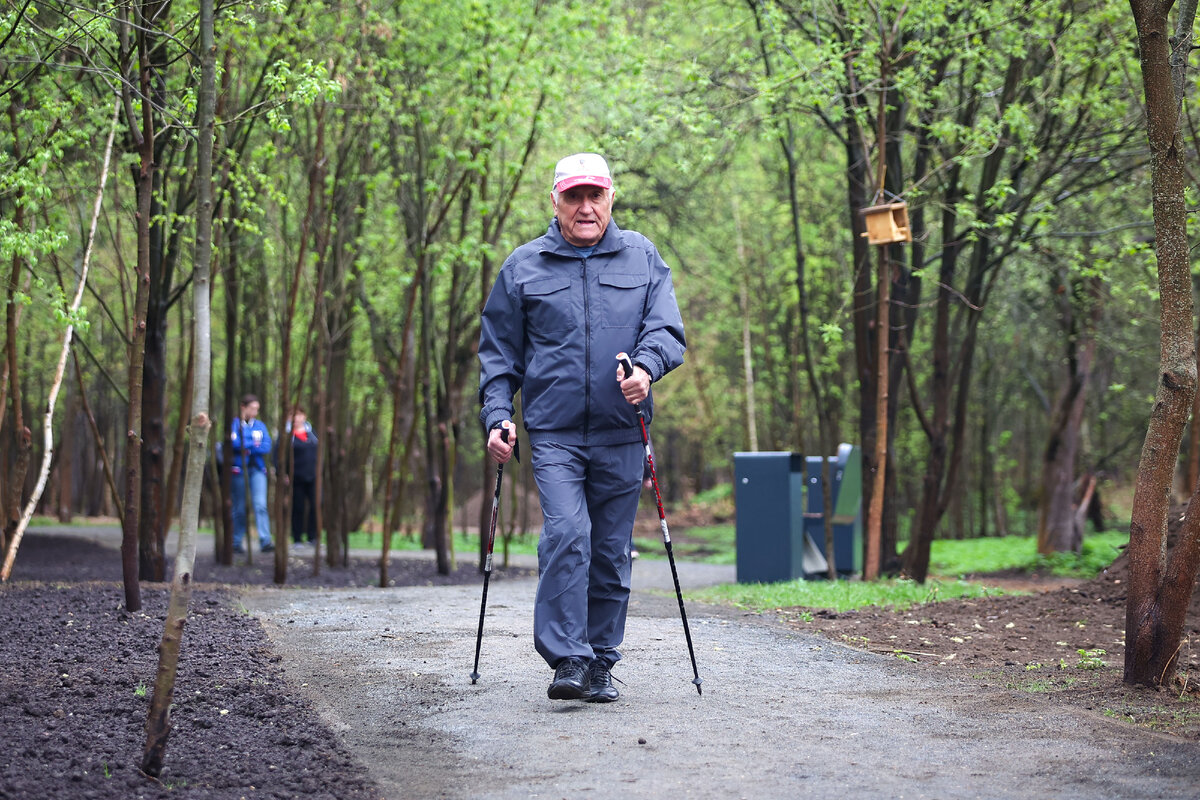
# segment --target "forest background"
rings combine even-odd
[[[1077,549],[1086,490],[1129,495],[1157,383],[1158,330],[1150,167],[1136,33],[1127,2],[483,2],[268,2],[218,5],[213,291],[214,445],[226,436],[241,394],[256,393],[276,443],[295,403],[304,406],[322,439],[322,523],[335,564],[347,534],[373,519],[418,531],[448,569],[448,533],[468,499],[494,483],[478,424],[476,343],[480,307],[507,252],[546,230],[553,163],[564,154],[591,149],[608,157],[618,187],[614,220],[651,237],[671,266],[688,336],[687,363],[655,388],[655,459],[668,501],[731,484],[734,451],[777,450],[832,454],[843,440],[862,446],[865,476],[873,473],[878,431],[886,431],[880,566],[924,579],[932,538],[1038,532],[1044,549]],[[5,303],[0,482],[6,543],[35,484],[44,447],[40,427],[65,326],[74,323],[72,375],[55,410],[53,458],[42,513],[119,516],[137,532],[140,576],[162,580],[165,535],[178,504],[192,374],[190,281],[195,223],[197,7],[181,0],[75,3],[2,0],[0,17],[0,247]],[[874,249],[862,237],[861,208],[900,198],[908,204],[913,243]],[[227,533],[228,506],[215,471],[208,476],[207,513]],[[110,129],[117,144],[93,239],[91,221]],[[884,370],[876,353],[880,288],[889,309]],[[507,508],[518,515],[533,482],[524,467]],[[1181,125],[1190,161],[1200,144],[1189,104]],[[1195,486],[1196,425],[1179,474]],[[273,531],[283,534],[287,492],[275,492]],[[72,312],[69,301],[89,260],[84,305]],[[886,427],[875,410],[881,381],[886,389]]]

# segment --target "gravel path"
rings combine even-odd
[[[613,670],[623,697],[611,705],[548,701],[544,693],[551,675],[531,646],[533,580],[511,580],[491,584],[478,684],[470,683],[480,596],[479,586],[277,591],[252,589],[244,597],[248,609],[262,620],[287,673],[362,761],[388,798],[577,798],[600,797],[675,798],[867,797],[876,798],[1180,798],[1200,795],[1200,746],[1128,727],[1106,718],[1053,706],[1039,695],[989,691],[885,656],[874,656],[729,610],[687,606],[705,694],[697,697],[674,596],[634,591],[622,663]],[[635,590],[663,582],[639,561]],[[688,571],[685,586],[721,578]]]

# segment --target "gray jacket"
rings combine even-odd
[[[488,431],[513,415],[513,395],[522,391],[524,423],[531,442],[546,440],[575,445],[619,444],[640,441],[641,434],[635,408],[623,398],[616,377],[618,352],[625,352],[656,381],[682,363],[686,341],[669,270],[653,244],[642,234],[622,230],[612,221],[592,254],[585,258],[566,242],[555,219],[545,235],[517,248],[504,263],[483,311],[479,348],[481,420]],[[653,411],[652,396],[642,403],[648,424]]]

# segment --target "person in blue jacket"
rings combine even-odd
[[[545,523],[538,544],[539,578],[534,611],[534,645],[555,674],[547,692],[550,698],[609,702],[619,698],[611,674],[624,634],[630,589],[632,529],[642,485],[644,450],[635,405],[641,403],[648,425],[654,413],[650,385],[681,364],[687,343],[669,269],[651,241],[637,232],[621,230],[611,218],[615,190],[608,165],[600,154],[582,153],[563,158],[556,166],[551,195],[554,217],[545,235],[516,248],[503,264],[483,310],[479,345],[481,420],[487,433],[487,452],[498,464],[509,461],[517,437],[501,438],[500,428],[512,429],[514,395],[521,393],[524,424]],[[634,364],[633,374],[625,378],[615,356],[628,352]]]
[[[266,457],[271,453],[272,441],[266,425],[257,418],[261,403],[255,395],[247,394],[241,399],[239,417],[232,422],[229,442],[234,553],[246,553],[244,542],[247,526],[246,501],[246,477],[243,472],[248,473],[250,495],[261,551],[267,553],[273,551],[267,502],[268,486]]]

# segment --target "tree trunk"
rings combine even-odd
[[[889,460],[889,399],[892,376],[889,359],[889,349],[891,345],[890,297],[891,271],[889,260],[889,244],[878,245],[879,266],[876,280],[877,312],[875,331],[876,352],[875,371],[876,375],[874,469],[864,537],[863,580],[878,579],[882,566],[881,550],[882,540],[883,508],[886,490],[886,477]],[[890,43],[886,43],[879,51],[882,90],[879,99],[876,128],[877,166],[876,196],[881,197],[885,187],[887,172],[887,91]]]
[[[318,483],[327,485],[328,489],[317,488],[318,506],[318,528],[325,531],[327,543],[326,564],[332,567],[343,563],[343,532],[338,503],[338,474],[343,468],[341,459],[343,444],[338,428],[340,396],[337,386],[332,382],[336,380],[336,360],[330,335],[330,313],[327,302],[322,298],[320,330],[321,357],[316,361],[320,368],[317,375],[319,424],[324,433],[326,446],[318,449]],[[333,292],[323,283],[322,296]]]
[[[160,582],[165,579],[165,543],[169,517],[164,518],[166,455],[167,342],[174,270],[179,256],[180,229],[175,220],[182,217],[191,201],[191,192],[178,191],[173,209],[164,208],[165,185],[179,169],[165,162],[173,143],[173,127],[158,129],[157,122],[152,150],[154,167],[149,224],[149,294],[147,308],[142,384],[141,513],[139,524],[139,572],[142,579]],[[167,106],[165,75],[171,55],[169,48],[173,38],[159,34],[159,26],[169,25],[166,17],[171,3],[167,1],[144,4],[151,28],[139,31],[144,40],[152,92],[147,103],[157,110]],[[185,171],[192,152],[185,148]]]
[[[872,283],[871,251],[866,238],[860,235],[866,229],[859,210],[870,204],[867,187],[869,183],[867,154],[861,146],[863,133],[853,113],[846,116],[847,201],[854,269],[852,314],[856,373],[858,386],[858,431],[862,457],[862,487],[864,508],[869,509],[873,500],[874,482],[868,479],[881,466],[876,464],[877,447],[876,442],[877,429],[876,410],[877,393],[875,364],[877,356],[874,304],[869,301],[875,293]]]
[[[161,582],[165,580],[164,523],[161,514],[163,503],[163,482],[165,446],[166,372],[166,309],[161,294],[161,264],[150,271],[143,370],[142,379],[142,430],[139,541],[139,575],[142,580]],[[160,259],[162,254],[152,252],[151,263]],[[151,208],[151,217],[156,219],[161,211]]]
[[[752,453],[759,450],[753,355],[749,308],[749,270],[746,260],[737,195],[731,197],[736,240],[736,263],[741,276],[739,287],[742,319],[742,359],[745,400],[746,439],[748,448]],[[796,247],[799,252],[800,242],[796,242]]]
[[[122,498],[116,484],[115,472],[102,435],[88,400],[77,354],[73,348],[72,355],[81,404],[93,437],[94,444],[102,462],[103,471],[111,500],[117,516],[123,527],[124,521],[124,507]]]
[[[13,436],[17,449],[12,469],[0,487],[0,491],[7,490],[6,496],[0,497],[0,508],[4,510],[3,529],[0,542],[6,550],[13,548],[14,540],[19,524],[25,479],[28,468],[32,443],[32,435],[25,421],[18,355],[17,334],[22,304],[15,301],[14,295],[19,288],[26,261],[21,252],[14,252],[11,261],[11,278],[6,291],[6,335],[5,364],[8,381],[7,388],[13,411]],[[16,137],[18,108],[17,91],[9,102],[8,112],[14,136],[13,148],[13,160],[18,161],[23,158],[20,142]],[[23,231],[26,225],[24,204],[19,197],[13,208],[13,225],[16,230]],[[0,426],[3,418],[3,397],[0,395]]]
[[[421,292],[421,356],[419,360],[421,372],[420,381],[424,427],[426,496],[425,532],[423,537],[425,546],[435,549],[438,574],[449,574],[451,570],[449,548],[445,534],[445,511],[443,471],[438,457],[443,453],[441,438],[437,429],[438,421],[435,381],[439,379],[435,357],[432,282],[428,265],[423,264],[420,268]]]
[[[287,568],[287,555],[290,544],[288,513],[291,497],[291,481],[293,458],[292,435],[287,433],[297,405],[292,399],[290,371],[293,321],[295,317],[300,285],[308,252],[307,248],[312,226],[316,219],[318,199],[323,192],[326,174],[324,145],[325,127],[325,104],[321,104],[316,115],[316,145],[308,169],[309,188],[306,211],[301,223],[296,256],[290,284],[285,312],[280,324],[281,330],[280,384],[281,392],[276,442],[278,462],[278,475],[284,479],[277,488],[275,497],[274,526],[276,543],[274,566],[274,582],[281,585],[286,582]]]
[[[139,535],[141,514],[142,384],[146,339],[146,320],[150,290],[150,229],[155,167],[154,159],[155,122],[153,104],[142,101],[140,127],[132,130],[139,147],[139,164],[136,171],[137,209],[136,215],[137,247],[135,304],[130,329],[125,467],[126,481],[124,506],[126,511],[121,551],[127,610],[137,612],[141,607],[140,588],[138,584]],[[135,20],[134,39],[136,43],[140,93],[142,98],[152,97],[152,80],[147,38],[148,26],[157,23],[146,20],[141,4],[134,4]]]
[[[323,372],[323,356],[315,355],[313,361],[314,383],[316,387],[316,422],[319,435],[325,435],[327,444],[317,449],[314,486],[316,539],[313,566],[313,576],[319,575],[321,560],[321,548],[322,534],[325,534],[327,546],[331,558],[334,537],[327,532],[325,517],[324,488],[325,482],[324,478],[326,455],[329,450],[327,412],[328,397]],[[318,300],[316,312],[320,313],[323,301]],[[318,276],[318,287],[322,281]]]
[[[316,539],[313,566],[313,576],[319,575],[321,559],[321,539],[324,532],[327,546],[327,563],[332,566],[335,562],[337,544],[332,530],[327,529],[325,478],[328,456],[332,449],[328,411],[329,397],[326,370],[329,342],[328,323],[326,313],[326,261],[322,250],[317,250],[316,276],[312,317],[316,331],[313,360],[313,382],[316,408],[315,421],[319,440],[323,439],[325,444],[317,449],[314,486]]]
[[[220,421],[217,436],[223,462],[219,474],[222,524],[223,536],[216,541],[216,558],[223,565],[233,565],[232,480],[232,454],[230,450],[230,434],[237,411],[237,387],[240,383],[241,363],[239,358],[241,285],[237,222],[241,212],[238,196],[235,190],[231,198],[231,219],[226,228],[230,234],[224,238],[229,245],[222,272],[225,286],[225,329],[228,333]]]
[[[387,455],[383,472],[384,493],[381,520],[381,547],[379,584],[380,588],[387,588],[389,581],[389,566],[392,535],[391,519],[395,472],[395,455],[399,429],[401,422],[401,407],[402,397],[400,389],[400,381],[398,376],[389,381],[389,394],[392,406]]]
[[[394,375],[390,385],[391,390],[392,414],[388,453],[384,473],[384,508],[382,517],[383,535],[380,569],[380,587],[386,587],[389,581],[388,566],[392,535],[396,528],[392,519],[397,518],[404,496],[405,480],[396,481],[397,465],[408,465],[415,430],[414,417],[404,413],[404,397],[412,394],[413,361],[413,329],[419,284],[414,282],[407,291],[406,311],[401,336],[401,348],[395,365],[380,365],[385,371],[394,370]],[[407,420],[408,431],[400,458],[396,459],[396,449],[400,431]],[[490,459],[484,458],[485,470]],[[480,570],[484,566],[481,559]]]
[[[185,455],[185,447],[195,378],[194,343],[195,334],[192,330],[186,358],[183,366],[184,384],[179,419],[173,435],[172,452],[161,514],[164,530],[169,531],[175,515],[179,493],[179,483],[182,477]],[[181,330],[187,330],[187,325],[181,321]]]
[[[1179,487],[1179,496],[1185,498],[1197,490],[1200,482],[1200,422],[1200,391],[1194,395],[1191,413],[1191,423],[1189,427],[1186,463],[1183,479],[1183,485]],[[1197,319],[1193,342],[1200,345],[1200,318]],[[1193,276],[1193,293],[1200,291],[1200,276]],[[1197,346],[1198,369],[1200,369],[1200,347]]]
[[[4,518],[3,525],[3,535],[0,539],[7,549],[12,547],[19,524],[21,503],[32,443],[32,434],[25,422],[16,340],[18,309],[18,303],[9,301],[7,311],[7,337],[6,353],[9,391],[14,421],[12,435],[16,443],[17,450],[12,469],[3,485],[6,495],[3,499]],[[11,286],[16,287],[23,260],[19,255],[14,255]],[[0,416],[4,410],[0,408]]]
[[[211,367],[210,277],[212,229],[212,155],[214,128],[215,83],[214,0],[200,0],[200,49],[202,62],[197,114],[198,146],[197,194],[198,198],[193,290],[195,324],[193,330],[197,366],[191,403],[195,411],[190,429],[190,442],[181,519],[179,543],[154,690],[145,728],[147,734],[141,765],[143,772],[156,777],[161,773],[170,727],[169,713],[174,692],[180,647],[190,601],[201,488],[211,421],[208,415]]]
[[[1081,293],[1077,290],[1070,292],[1071,297],[1064,301],[1062,314],[1068,318],[1067,355],[1067,383],[1057,400],[1043,463],[1044,473],[1039,510],[1038,551],[1045,556],[1055,552],[1081,552],[1083,529],[1076,511],[1076,468],[1086,401],[1086,387],[1090,379],[1096,346],[1094,334],[1100,311],[1098,279],[1092,278],[1087,281],[1089,288],[1085,297],[1075,297]],[[1089,304],[1089,309],[1076,309],[1079,300]],[[1078,321],[1082,316],[1084,320],[1081,326]]]
[[[863,580],[875,580],[880,576],[882,525],[886,470],[888,463],[888,416],[887,412],[889,391],[888,368],[889,361],[888,352],[890,321],[890,266],[888,262],[888,245],[880,245],[879,250],[879,268],[876,283],[878,291],[877,321],[875,334],[876,342],[876,425],[874,467],[875,471],[872,477],[872,488],[864,539]]]
[[[1169,2],[1130,0],[1138,33],[1152,171],[1152,193],[1161,319],[1159,382],[1142,452],[1135,491],[1128,550],[1130,577],[1127,599],[1124,681],[1132,685],[1167,686],[1175,675],[1186,615],[1200,563],[1200,505],[1194,492],[1169,558],[1166,540],[1169,499],[1184,429],[1196,390],[1197,366],[1192,326],[1193,314],[1185,189],[1187,183],[1178,123],[1196,8],[1195,0],[1181,4],[1174,39],[1175,53],[1168,28]]]
[[[53,421],[56,398],[64,378],[74,333],[74,323],[69,323],[64,333],[60,354],[49,392],[44,420],[43,459],[37,482],[29,501],[23,512],[3,558],[3,565],[0,569],[0,580],[7,582],[9,578],[22,536],[30,521],[44,489],[49,475],[54,451],[53,442]],[[91,255],[107,180],[114,138],[119,118],[119,105],[114,111],[113,119],[104,154],[100,185],[97,194],[81,267],[78,284],[67,318],[72,319],[81,306],[86,284]]]
[[[329,565],[347,566],[349,562],[348,545],[349,528],[347,503],[350,492],[349,481],[362,481],[362,473],[350,464],[348,450],[350,434],[350,401],[346,384],[346,366],[350,357],[348,336],[340,335],[329,341],[326,385],[330,388],[326,391],[326,399],[329,429],[328,434],[328,446],[324,449],[330,463],[326,475],[329,480],[326,505],[328,511]],[[339,329],[343,320],[340,310],[331,310],[328,326],[331,331]]]
[[[989,273],[993,281],[997,268],[989,263],[992,251],[992,237],[978,237],[973,245],[965,289],[960,293],[953,288],[964,237],[959,233],[957,203],[963,195],[961,167],[957,165],[949,170],[942,221],[942,252],[933,336],[931,389],[933,412],[925,427],[929,450],[922,482],[922,494],[909,545],[903,555],[903,569],[908,576],[921,583],[927,578],[931,545],[936,529],[952,498],[958,493],[968,411],[968,402],[976,343]],[[974,193],[976,217],[986,223],[994,219],[998,210],[982,201],[996,186],[1007,147],[1000,144],[986,156]],[[1024,57],[1013,57],[1009,63],[999,101],[1004,108],[1014,101],[1026,64]],[[952,308],[959,309],[960,329],[951,337]],[[973,111],[968,108],[961,119],[974,120]]]
[[[910,577],[923,583],[927,569],[933,532],[940,517],[941,481],[947,458],[947,438],[950,421],[950,380],[951,366],[949,334],[950,306],[954,299],[951,289],[961,244],[951,236],[942,249],[931,353],[932,374],[930,393],[933,398],[932,415],[926,426],[929,448],[922,480],[922,490],[908,545],[903,554],[903,571]],[[956,221],[956,213],[952,202],[943,210],[942,223],[943,235],[952,234]],[[957,196],[958,167],[951,169],[947,197]]]
[[[72,491],[74,465],[77,449],[73,444],[79,440],[76,434],[78,416],[77,403],[69,381],[63,390],[66,394],[64,405],[65,409],[65,419],[63,429],[63,445],[58,452],[56,471],[58,476],[55,515],[60,524],[70,524],[73,514]]]

